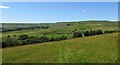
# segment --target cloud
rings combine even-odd
[[[3,8],[6,9],[11,7],[5,6],[0,6],[0,8]]]
[[[82,12],[86,12],[86,10],[82,10]]]

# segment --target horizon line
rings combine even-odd
[[[75,21],[62,21],[50,22],[1,22],[4,23],[56,23],[60,22],[58,23],[63,22],[77,22],[90,21],[106,21],[113,22],[117,22],[119,20],[80,20],[82,21],[77,20]]]

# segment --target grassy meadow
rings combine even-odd
[[[27,45],[18,47],[6,48],[2,50],[3,52],[3,59],[2,57],[3,63],[115,63],[117,62],[118,54],[118,50],[117,46],[118,40],[118,33],[113,33],[111,34],[107,34],[99,35],[88,37],[78,38],[72,39],[61,41],[49,42],[41,44]]]
[[[2,48],[2,62],[5,63],[117,63],[118,61],[118,44],[117,46],[118,40],[118,34],[119,32],[104,34],[89,36],[74,38],[73,37],[73,33],[76,32],[80,32],[84,30],[89,30],[87,31],[94,30],[99,30],[99,29],[103,31],[110,30],[118,30],[118,24],[117,22],[103,21],[77,21],[73,22],[66,22],[48,23],[40,23],[42,24],[36,23],[31,24],[29,23],[22,24],[24,23],[6,23],[2,24],[2,28],[0,28],[4,30],[4,32],[2,32],[2,39],[5,44],[4,40],[7,41],[8,47],[4,48]],[[46,40],[42,43],[38,43],[36,44],[32,43],[26,44],[23,42],[28,42],[32,40],[33,41],[37,39],[38,41],[42,39],[43,38],[47,38],[47,43]],[[63,40],[51,41],[48,42],[48,38],[50,38],[51,39],[53,37],[57,38],[58,37],[62,37],[60,36],[67,37]],[[9,46],[10,44],[13,45],[20,42],[20,36],[22,35],[26,36],[24,38],[26,39],[22,39],[20,45],[18,43],[18,46]],[[48,28],[43,28],[45,27],[44,26],[48,26]],[[27,35],[31,38],[29,38],[25,35]],[[42,26],[43,26],[43,27],[39,27]],[[20,29],[22,30],[17,30]],[[40,37],[43,36],[45,37]],[[37,28],[34,28],[35,27]],[[26,37],[28,38],[25,38]],[[10,42],[12,43],[9,43]],[[22,45],[23,44],[25,45]]]

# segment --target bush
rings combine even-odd
[[[102,34],[104,33],[100,30],[95,31],[91,30],[89,31],[83,31],[83,35],[86,36],[90,36]]]
[[[40,37],[37,39],[41,41],[39,42],[48,42],[49,40],[49,38],[45,36],[41,36],[43,37]]]
[[[63,35],[61,38],[61,40],[63,40],[67,39],[67,37]]]
[[[89,32],[88,31],[84,31],[83,34],[85,36],[89,36]]]
[[[97,30],[96,33],[96,35],[103,34],[102,30]]]
[[[22,45],[22,41],[17,39],[18,38],[4,38],[2,43],[3,45],[1,46],[5,47],[9,47],[18,46]]]
[[[37,39],[27,39],[23,41],[24,43],[24,45],[29,44],[39,43],[37,41]]]
[[[54,41],[54,36],[52,36],[49,41]]]
[[[44,29],[48,29],[50,27],[48,26],[44,26],[40,28]]]
[[[49,41],[58,41],[67,39],[67,37],[63,35],[59,37],[56,37],[52,36]]]
[[[63,36],[58,37],[54,37],[51,39],[45,36],[38,37],[32,36],[22,35],[21,34],[19,38],[15,37],[8,37],[4,38],[4,39],[2,43],[2,48],[9,47],[18,46],[30,44],[39,43],[47,42],[52,41],[56,41],[63,40],[67,39],[67,37],[63,35]]]
[[[13,36],[16,37],[16,35]]]
[[[65,25],[68,26],[70,26],[70,24]]]
[[[73,34],[73,38],[82,37],[82,33],[80,32],[74,32]]]
[[[74,30],[77,31],[77,29]]]
[[[96,34],[95,31],[91,30],[89,32],[89,36],[95,35]]]
[[[24,35],[20,35],[19,38],[19,40],[23,40],[28,39],[28,35],[22,34]]]
[[[109,33],[113,33],[118,31],[116,30],[107,30],[103,32],[106,34]]]
[[[11,35],[6,36],[9,38],[10,36]]]
[[[60,41],[61,39],[61,37],[55,37],[51,39],[54,41]]]
[[[2,48],[5,48],[6,46],[5,42],[2,42]]]

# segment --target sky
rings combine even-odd
[[[1,6],[0,5],[0,9],[2,9],[2,23],[47,23],[64,22],[75,21],[92,20],[104,20],[117,21],[118,19],[118,3],[116,2],[3,2]]]

